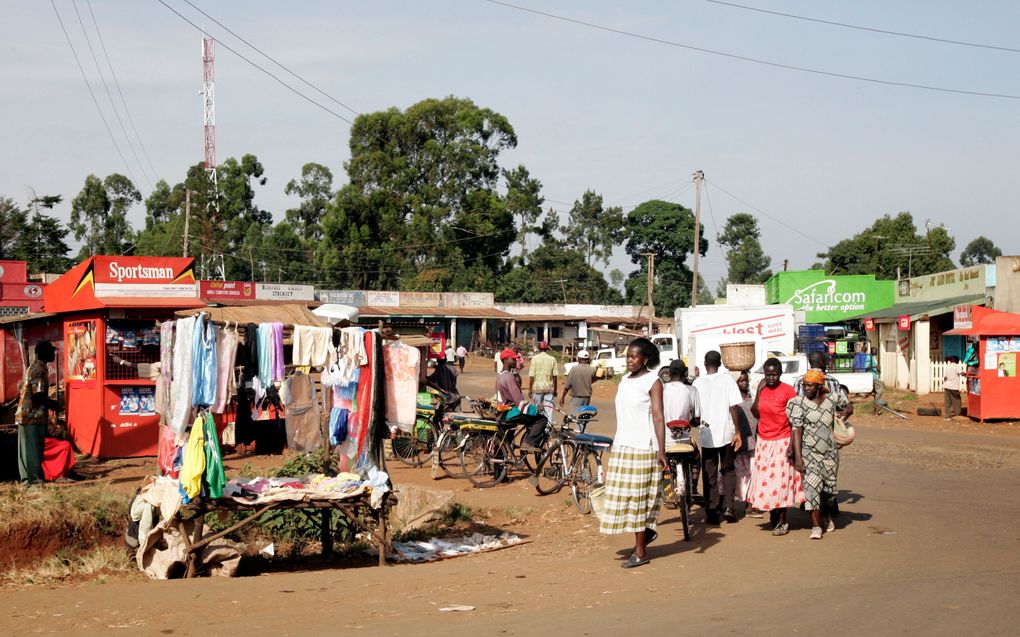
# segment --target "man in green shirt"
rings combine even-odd
[[[549,345],[547,341],[538,342],[539,353],[532,358],[528,373],[530,398],[546,416],[550,423],[553,423],[554,404],[558,381],[560,373],[556,359],[548,353]]]

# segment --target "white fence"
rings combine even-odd
[[[930,364],[930,393],[942,392],[943,388],[943,381],[945,370],[946,361],[932,361]]]

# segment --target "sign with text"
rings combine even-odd
[[[959,305],[954,307],[953,318],[953,323],[954,329],[970,329],[973,325],[972,312],[973,314],[973,305]]]
[[[898,317],[897,326],[900,331],[909,331],[911,326],[911,321],[909,315],[902,315]]]
[[[199,282],[199,297],[206,300],[255,300],[255,284],[251,282],[208,280],[203,280]]]
[[[365,291],[364,294],[365,305],[369,306],[384,307],[395,307],[400,305],[400,293],[388,291]]]
[[[400,305],[410,307],[443,307],[443,294],[438,292],[400,292],[399,297]]]
[[[314,287],[310,285],[282,284],[258,283],[255,286],[255,296],[256,300],[276,301],[315,301]]]
[[[197,291],[193,268],[194,259],[189,257],[141,257],[119,256],[97,256],[93,258],[92,265],[84,274],[82,284],[93,283],[95,297],[147,297],[170,298],[195,298]]]
[[[324,303],[341,304],[356,307],[361,307],[366,305],[364,292],[357,290],[318,290],[316,293],[316,299]]]
[[[765,284],[769,304],[789,304],[797,311],[803,311],[807,323],[829,323],[890,307],[895,301],[895,282],[876,280],[873,275],[827,275],[820,269],[795,272],[782,272],[775,275]]]
[[[864,319],[864,324],[865,330],[870,332],[875,330],[875,324],[874,319],[870,318]]]
[[[988,286],[986,265],[981,265],[916,277],[901,281],[898,293],[899,297],[907,297],[915,301],[934,301],[964,296],[984,294]]]

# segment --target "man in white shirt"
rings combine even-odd
[[[736,522],[736,515],[733,506],[736,484],[734,472],[734,452],[740,448],[739,422],[742,397],[735,380],[727,373],[718,373],[721,366],[721,355],[717,350],[711,350],[705,354],[704,363],[706,374],[695,379],[694,387],[697,391],[701,406],[702,424],[699,441],[701,449],[706,515],[708,524],[718,524],[722,515],[728,522]]]
[[[670,382],[664,384],[663,395],[664,418],[666,423],[676,420],[687,420],[694,428],[700,424],[701,414],[701,409],[698,392],[695,388],[687,384],[687,367],[683,360],[678,359],[671,362],[669,368]]]
[[[468,352],[466,348],[462,344],[456,348],[456,357],[458,366],[460,371],[463,372],[465,364],[466,357]]]

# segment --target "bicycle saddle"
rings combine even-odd
[[[575,438],[578,442],[603,445],[612,445],[613,441],[611,437],[595,434],[582,433],[576,435]]]
[[[666,423],[666,427],[670,429],[690,429],[691,427],[690,422],[686,420],[673,420]]]

